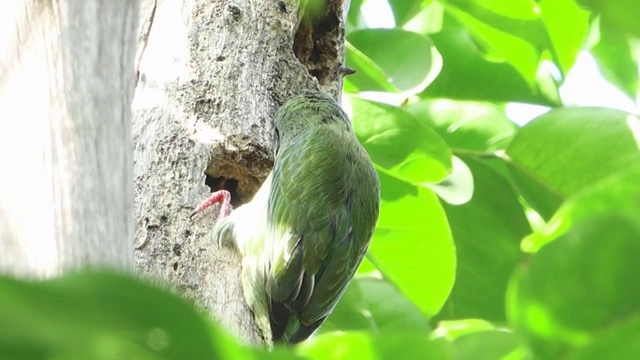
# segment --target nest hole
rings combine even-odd
[[[205,174],[205,183],[211,190],[211,192],[222,190],[227,190],[231,195],[231,205],[235,208],[242,204],[243,202],[241,197],[238,193],[238,180],[231,178],[226,178],[221,176],[215,177]]]
[[[335,80],[336,70],[341,64],[341,57],[338,51],[336,44],[340,42],[344,34],[343,27],[341,23],[342,7],[342,1],[321,1],[307,2],[306,7],[302,9],[303,16],[296,30],[293,45],[293,51],[297,58],[318,81],[322,85]]]

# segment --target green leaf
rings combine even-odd
[[[486,321],[477,319],[463,319],[465,320],[445,321],[439,322],[439,326],[434,333],[439,338],[445,339],[452,344],[452,359],[459,360],[474,360],[485,359],[489,360],[498,359],[509,359],[516,360],[525,359],[527,354],[526,346],[518,336],[512,332],[505,329],[498,329],[492,324]]]
[[[580,4],[587,7],[602,17],[602,21],[606,22],[617,28],[621,31],[628,33],[633,36],[640,37],[640,24],[637,17],[640,12],[640,2],[636,1],[622,0],[577,0]]]
[[[364,330],[373,331],[375,328],[375,323],[366,303],[359,281],[359,277],[355,277],[351,282],[345,291],[334,309],[327,319],[319,329],[318,334],[336,331],[351,331]]]
[[[351,0],[349,6],[349,10],[346,23],[347,31],[349,33],[364,26],[363,21],[363,17],[361,13],[361,8],[364,0]]]
[[[385,278],[389,280],[427,316],[434,315],[440,310],[451,290],[455,276],[455,249],[445,214],[436,196],[428,189],[411,185],[383,172],[379,172],[382,188],[380,217],[369,249],[368,256]]]
[[[634,101],[638,92],[639,80],[639,74],[637,54],[637,48],[632,47],[630,38],[625,34],[612,27],[605,23],[600,22],[600,38],[598,42],[591,50],[602,74],[607,80],[620,89]]]
[[[511,275],[521,259],[520,240],[531,231],[522,207],[509,182],[482,161],[467,157],[462,157],[474,174],[475,192],[471,201],[461,206],[443,205],[449,221],[457,249],[457,268],[455,285],[438,319],[454,319],[477,318],[500,323],[506,323],[504,295]]]
[[[423,125],[410,114],[399,108],[383,104],[371,102],[352,97],[350,97],[354,115],[352,120],[354,131],[376,165],[382,167],[392,175],[416,185],[420,185],[426,182],[438,182],[447,177],[451,168],[451,151],[437,133],[428,127]]]
[[[298,355],[292,349],[288,348],[279,348],[277,347],[273,349],[268,349],[254,348],[252,353],[256,355],[251,359],[262,360],[308,360],[308,358]],[[230,357],[229,359],[236,359],[240,360],[249,359],[249,357],[236,356],[235,358]]]
[[[597,344],[602,333],[613,331],[620,327],[627,327],[629,321],[633,321],[636,328],[640,312],[640,283],[637,278],[640,268],[637,257],[640,252],[640,225],[622,216],[614,213],[590,218],[578,224],[560,238],[542,248],[516,277],[509,291],[509,316],[516,329],[524,335],[537,354],[544,358],[556,358],[565,357],[575,350]],[[637,349],[637,345],[621,344],[623,347]],[[624,352],[617,348],[618,353]]]
[[[297,347],[297,353],[312,359],[332,359],[336,360],[345,359],[371,360],[400,358],[407,359],[450,359],[448,344],[442,340],[428,340],[427,335],[420,333],[402,332],[378,334],[372,334],[365,332],[350,332],[342,333],[334,332],[315,337]]]
[[[346,52],[346,56],[348,60],[347,65],[356,70],[357,73],[345,79],[344,84],[344,91],[354,93],[363,90],[369,89],[378,90],[383,90],[389,92],[395,92],[398,90],[389,82],[388,75],[375,62],[347,41],[345,46]]]
[[[469,334],[482,331],[494,330],[497,328],[491,323],[481,319],[462,319],[460,320],[446,320],[438,322],[438,327],[434,332],[440,337],[442,337],[451,342],[460,337]]]
[[[541,75],[534,84],[529,85],[511,64],[492,62],[482,57],[477,49],[477,45],[466,31],[458,28],[448,28],[430,36],[442,57],[443,66],[438,76],[421,94],[421,98],[446,98],[464,100],[506,101],[538,104],[548,106],[555,106],[561,103],[555,82],[550,75]]]
[[[566,75],[573,65],[586,40],[589,28],[589,12],[580,7],[574,0],[542,0],[537,3],[542,12],[542,19],[545,25],[551,41],[553,45],[553,51],[557,58],[557,64],[564,75]]]
[[[423,185],[431,189],[445,202],[452,205],[461,205],[466,203],[472,198],[474,190],[474,185],[472,172],[464,162],[457,157],[453,157],[452,160],[453,169],[447,178],[440,182],[435,184],[425,183]]]
[[[120,358],[153,359],[186,358],[195,359],[232,358],[251,356],[248,350],[243,349],[211,324],[189,304],[183,300],[166,292],[121,275],[105,273],[77,273],[53,280],[41,282],[26,282],[0,277],[0,358],[40,359],[45,358],[70,359],[109,359]]]
[[[522,76],[528,84],[536,83],[536,77],[543,50],[550,48],[548,40],[536,3],[530,0],[514,0],[507,2],[502,1],[497,5],[495,1],[483,0],[450,0],[444,3],[448,10],[456,17],[484,48],[487,54],[496,61],[505,61],[512,65]]]
[[[423,90],[435,77],[440,68],[434,65],[433,55],[436,51],[431,41],[426,36],[400,29],[365,29],[352,32],[346,37],[349,44],[347,48],[346,65],[357,70],[356,74],[345,78],[345,89],[351,92],[373,90],[392,91],[391,87],[397,91],[402,92],[417,93]],[[387,83],[381,83],[382,79]]]
[[[559,206],[568,196],[597,182],[640,161],[638,142],[640,138],[640,121],[637,117],[621,111],[601,108],[569,108],[553,110],[539,117],[520,129],[507,150],[509,158],[509,168],[519,189],[529,204],[545,218],[549,219]]]
[[[357,277],[350,283],[349,287],[327,321],[333,330],[347,331],[352,330],[367,330],[373,333],[386,332],[409,331],[423,332],[427,335],[431,330],[429,322],[415,305],[408,300],[387,281],[368,277]]]
[[[406,106],[405,109],[416,116],[419,120],[424,121],[440,135],[450,147],[456,150],[460,149],[480,151],[489,151],[501,149],[505,149],[517,130],[517,126],[504,116],[504,111],[495,105],[486,103],[467,101],[456,101],[445,99],[437,99],[429,100],[425,99]]]
[[[619,359],[632,360],[640,358],[640,341],[638,341],[638,334],[640,334],[640,316],[635,316],[610,329],[606,329],[602,332],[588,345],[575,351],[568,359],[573,360],[590,360],[613,359]]]
[[[401,26],[406,30],[428,35],[441,31],[442,29],[444,13],[444,7],[440,2],[434,1],[425,1],[429,4],[424,5],[420,11],[408,22]],[[398,0],[399,4],[400,3],[405,1]]]
[[[504,331],[481,331],[465,335],[457,338],[452,345],[453,353],[452,359],[457,360],[480,360],[511,359],[523,359],[526,352],[518,336],[513,333]]]
[[[572,225],[586,220],[591,217],[605,215],[611,212],[615,212],[640,224],[640,187],[640,165],[636,165],[611,177],[584,191],[578,193],[566,201],[545,227],[540,229],[524,239],[522,247],[527,251],[535,252],[545,244],[557,238],[570,229]]]
[[[466,101],[456,101],[445,99],[438,99],[428,100],[424,99],[402,107],[413,114],[420,120],[425,122],[440,135],[457,155],[475,157],[482,160],[497,159],[498,155],[493,152],[497,150],[505,149],[517,131],[517,126],[504,116],[504,111],[495,105],[485,103]],[[439,196],[452,205],[460,205],[467,202],[468,198],[463,201],[452,201],[438,188],[439,184],[428,186],[436,191]],[[506,174],[506,167],[501,163],[490,161],[488,164]],[[472,194],[474,186],[470,186],[467,190],[471,190],[468,195]],[[467,179],[473,185],[473,176]],[[448,180],[456,173],[453,171]]]
[[[422,1],[393,0],[388,0],[389,6],[391,7],[394,17],[395,22],[397,27],[400,27],[406,23],[419,13],[421,9],[432,2],[432,0]]]
[[[357,270],[356,274],[359,275],[364,275],[371,276],[377,273],[377,270],[373,264],[365,257],[360,264],[360,265]]]
[[[450,0],[450,2],[467,9],[471,12],[478,14],[479,17],[487,17],[491,15],[498,15],[507,18],[502,20],[512,19],[534,20],[539,17],[535,2],[530,0],[512,0],[508,2],[500,0]],[[489,11],[494,14],[488,14]]]

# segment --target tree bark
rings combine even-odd
[[[273,161],[272,117],[279,106],[291,96],[307,88],[321,88],[337,97],[341,89],[344,36],[342,1],[332,1],[320,12],[308,17],[297,1],[254,1],[150,0],[142,3],[143,15],[139,48],[138,79],[134,102],[134,147],[136,246],[136,265],[142,274],[169,284],[193,299],[247,344],[261,344],[262,340],[244,300],[240,280],[240,259],[234,250],[210,243],[208,233],[218,217],[209,210],[189,220],[193,208],[212,191],[224,188],[231,192],[234,207],[249,201],[269,172]]]
[[[123,0],[44,1],[40,0],[4,1],[0,7],[0,149],[0,272],[29,277],[50,277],[71,269],[104,266],[125,269],[133,269],[133,198],[131,124],[130,106],[135,82],[134,71],[135,37],[138,19],[138,2]]]

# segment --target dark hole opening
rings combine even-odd
[[[213,192],[220,190],[226,190],[230,192],[231,196],[231,203],[234,208],[242,204],[242,200],[237,192],[238,188],[238,181],[235,179],[228,179],[221,176],[219,177],[214,177],[206,175],[205,183],[211,190]]]

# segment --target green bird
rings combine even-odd
[[[290,99],[277,111],[274,122],[277,140],[274,168],[252,200],[225,216],[230,209],[228,192],[223,191],[213,194],[207,206],[222,201],[221,218],[211,232],[214,242],[235,245],[242,256],[242,282],[245,297],[267,342],[297,343],[306,339],[317,329],[332,311],[347,287],[368,248],[379,215],[380,188],[379,179],[370,159],[353,132],[349,119],[336,101],[325,93],[307,91]]]

